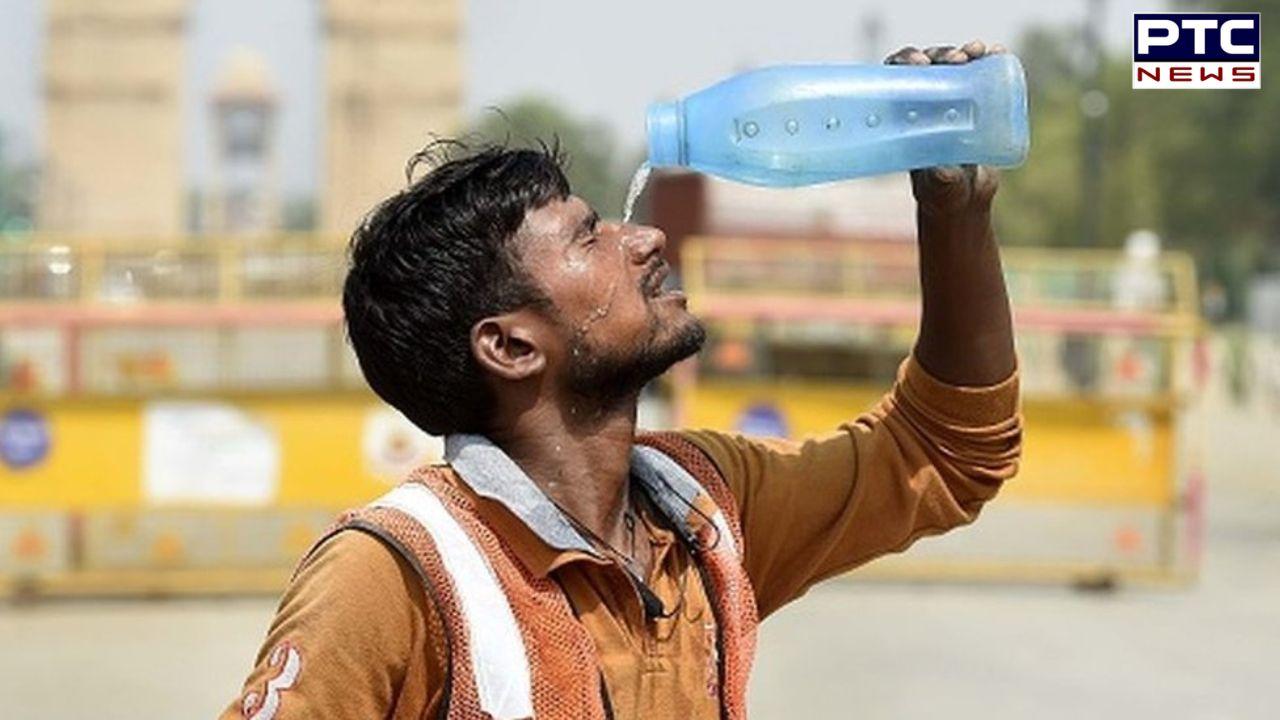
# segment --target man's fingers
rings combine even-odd
[[[930,60],[926,55],[917,48],[913,46],[909,46],[903,48],[887,57],[885,62],[888,64],[903,64],[918,65],[929,64]]]
[[[973,192],[974,198],[981,202],[988,203],[992,201],[998,189],[1000,180],[1000,174],[997,168],[983,165],[978,167]]]
[[[944,184],[950,184],[957,183],[966,175],[966,171],[958,166],[936,166],[927,170],[930,179],[936,182]]]
[[[911,172],[911,177],[913,194],[922,207],[926,205],[933,208],[945,208],[954,206],[958,203],[963,203],[969,194],[969,187],[963,182],[964,172],[959,166],[937,166]]]
[[[993,167],[968,164],[959,166],[938,166],[911,171],[911,181],[914,196],[919,203],[936,209],[957,208],[969,204],[989,205],[999,186],[999,172]]]
[[[1006,47],[997,43],[987,45],[984,41],[975,39],[968,42],[961,46],[946,45],[932,46],[921,50],[913,46],[905,47],[890,55],[884,60],[888,64],[904,64],[915,65],[938,64],[961,64],[990,55],[1009,52]]]
[[[924,55],[933,63],[942,62],[946,55],[956,49],[953,45],[943,45],[941,46],[935,46],[927,48],[923,51]]]
[[[884,61],[887,64],[905,64],[905,59],[908,53],[919,52],[915,47],[908,46],[898,50],[895,52],[887,56]]]

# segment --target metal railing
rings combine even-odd
[[[337,240],[321,236],[285,235],[254,240],[197,238],[178,242],[113,242],[35,237],[19,242],[0,243],[0,302],[46,303],[112,303],[147,301],[189,301],[224,302],[287,299],[291,300],[333,298],[339,294],[346,267],[344,246]]]

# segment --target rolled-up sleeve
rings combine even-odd
[[[803,440],[762,439],[706,430],[684,431],[684,435],[706,452],[723,474],[739,504],[745,540],[745,562],[763,617],[802,594],[814,583],[856,567],[882,555],[904,550],[920,537],[938,534],[973,521],[984,504],[1017,472],[1022,440],[1018,372],[996,385],[981,387],[952,386],[933,377],[911,356],[901,364],[894,387],[873,408],[829,434]]]

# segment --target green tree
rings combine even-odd
[[[1225,283],[1234,310],[1239,310],[1244,283],[1255,272],[1280,269],[1280,132],[1280,88],[1264,78],[1261,91],[1202,91],[1165,93],[1160,106],[1150,108],[1152,124],[1159,122],[1158,111],[1167,116],[1180,115],[1179,122],[1164,126],[1153,136],[1157,168],[1162,183],[1161,224],[1180,245],[1193,250],[1202,262],[1202,267]],[[1188,10],[1260,11],[1264,19],[1280,16],[1280,0],[1213,0],[1207,3],[1179,3]],[[1261,42],[1265,49],[1280,47],[1280,26],[1263,21]]]
[[[29,229],[31,227],[34,208],[35,173],[30,166],[16,165],[8,155],[4,136],[0,134],[0,232]]]
[[[549,143],[557,141],[568,159],[567,175],[575,193],[585,199],[604,216],[619,215],[624,197],[627,170],[618,166],[614,141],[606,127],[601,124],[576,118],[548,100],[526,96],[485,111],[472,125],[470,134],[484,140],[516,147],[533,147],[540,141]]]
[[[1005,173],[996,210],[996,223],[1002,241],[1007,243],[1049,246],[1079,244],[1082,230],[1079,189],[1081,124],[1077,109],[1081,94],[1081,83],[1071,52],[1073,37],[1068,33],[1037,28],[1026,35],[1018,51],[1027,74],[1032,142],[1027,161],[1022,167]]]
[[[1118,247],[1129,232],[1144,226],[1158,231],[1170,247],[1188,250],[1198,259],[1202,274],[1226,285],[1233,310],[1238,311],[1244,283],[1251,274],[1280,264],[1280,133],[1274,132],[1280,113],[1280,94],[1273,83],[1258,91],[1140,91],[1131,89],[1131,63],[1127,51],[1101,58],[1100,88],[1106,99],[1103,121],[1103,175],[1092,181],[1102,183],[1101,244]],[[1041,28],[1028,33],[1017,48],[1028,74],[1033,146],[1026,166],[1007,173],[997,213],[998,227],[1005,242],[1041,245],[1076,245],[1083,242],[1081,164],[1084,121],[1082,101],[1087,81],[1080,61],[1077,31]],[[1259,10],[1265,15],[1280,15],[1280,0],[1215,0],[1186,9]],[[1280,47],[1280,28],[1263,24],[1264,46]]]

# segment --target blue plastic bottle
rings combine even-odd
[[[1019,60],[1003,53],[961,65],[801,65],[769,67],[740,74],[677,101],[653,104],[647,113],[648,161],[654,167],[682,166],[736,181],[768,186],[797,186],[939,165],[976,164],[1015,166],[1024,160],[1029,147],[1025,77]]]

